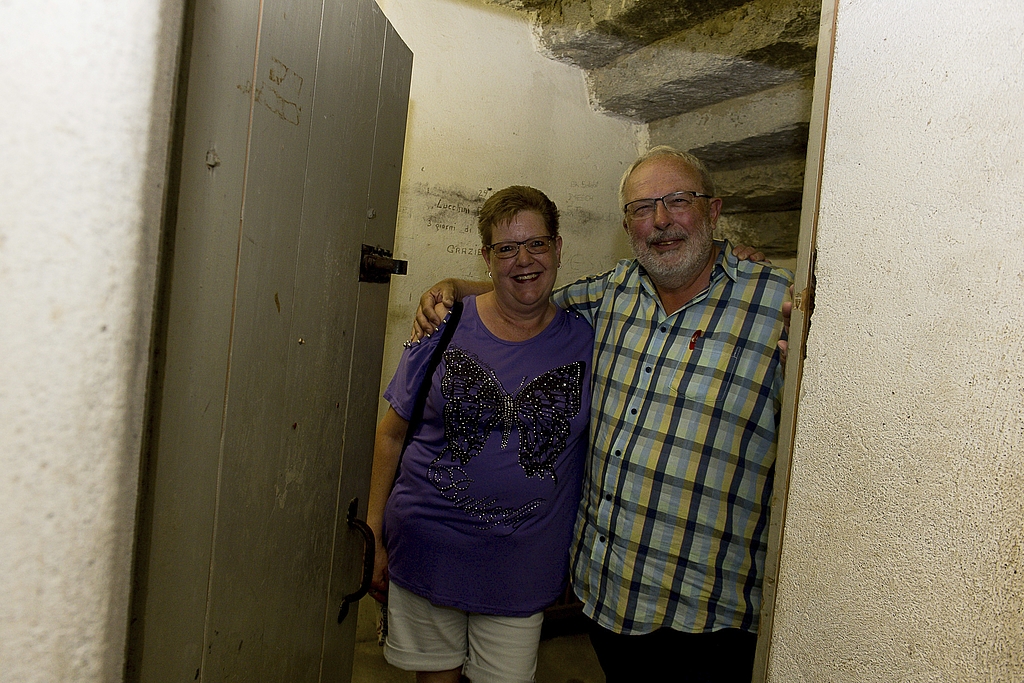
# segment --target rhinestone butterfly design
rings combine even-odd
[[[477,517],[488,526],[503,524],[517,528],[544,500],[536,499],[516,508],[500,507],[494,499],[485,500],[471,497],[467,492],[472,480],[462,467],[481,452],[493,431],[500,426],[502,448],[507,447],[513,428],[519,434],[518,461],[526,476],[557,479],[554,467],[570,436],[570,420],[580,412],[585,364],[579,361],[558,367],[523,385],[512,395],[506,393],[492,371],[470,354],[454,346],[444,352],[445,373],[441,381],[441,390],[446,402],[444,409],[446,446],[429,467],[428,477],[443,496],[468,513]],[[441,465],[446,456],[459,465]]]

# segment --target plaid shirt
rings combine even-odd
[[[663,626],[690,633],[734,627],[757,632],[783,375],[776,344],[783,332],[781,305],[791,278],[786,270],[735,259],[728,243],[716,243],[721,251],[708,288],[671,316],[664,311],[652,282],[636,261],[623,261],[612,271],[565,286],[553,294],[555,304],[576,310],[589,320],[595,329],[591,424],[591,451],[578,520],[572,561],[575,589],[583,601],[585,612],[604,627],[619,633],[645,634]]]

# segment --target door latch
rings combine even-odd
[[[359,282],[384,283],[389,283],[391,274],[403,275],[407,273],[408,261],[394,259],[391,251],[381,248],[362,244],[359,278]]]

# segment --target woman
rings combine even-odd
[[[593,333],[586,321],[553,305],[549,300],[561,258],[557,208],[541,191],[520,185],[498,191],[480,209],[478,224],[493,292],[463,299],[464,311],[430,383],[426,404],[398,466],[413,406],[441,332],[407,349],[384,396],[391,406],[377,429],[368,519],[377,539],[374,591],[388,591],[388,630],[384,656],[392,665],[417,672],[418,683],[457,682],[461,674],[472,681],[533,681],[543,612],[564,590],[568,567],[568,550],[579,499],[587,430]]]

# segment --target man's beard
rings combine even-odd
[[[640,240],[633,232],[629,233],[630,244],[635,257],[644,268],[657,287],[672,290],[687,286],[692,283],[708,264],[713,248],[713,225],[706,215],[702,220],[699,228],[691,236],[680,228],[675,228],[649,236],[649,241]],[[651,242],[677,239],[685,242],[681,247],[663,254],[659,254],[651,248]]]

